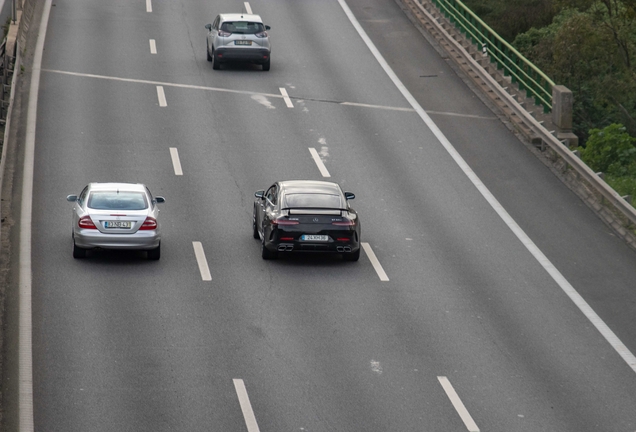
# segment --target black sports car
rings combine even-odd
[[[357,213],[350,206],[348,201],[354,199],[355,195],[350,192],[343,192],[339,185],[335,183],[322,181],[298,180],[277,182],[266,191],[260,190],[256,192],[253,215],[253,237],[262,241],[262,259],[275,259],[279,252],[328,252],[341,253],[346,261],[358,261],[360,254],[360,223]]]

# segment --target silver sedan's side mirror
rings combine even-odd
[[[66,198],[67,201],[72,202],[76,202],[78,198],[78,196],[76,195],[68,195]]]
[[[355,199],[355,194],[351,192],[344,192],[345,197],[347,200],[351,200]]]
[[[264,190],[260,190],[258,191],[254,193],[256,194],[254,194],[256,198],[263,199],[264,195]]]
[[[161,196],[156,196],[155,198],[155,202],[158,203],[165,203],[165,198]]]

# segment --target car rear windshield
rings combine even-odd
[[[221,30],[232,33],[241,34],[254,34],[263,32],[265,29],[263,23],[251,22],[237,21],[235,22],[224,22],[221,26]]]
[[[307,207],[308,208],[341,208],[341,200],[338,195],[324,194],[285,194],[286,207],[291,208]]]
[[[97,191],[90,194],[87,206],[92,209],[103,210],[145,210],[148,206],[145,194],[141,192],[129,192],[107,191]]]

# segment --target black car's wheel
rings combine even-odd
[[[157,248],[150,250],[147,251],[147,256],[149,260],[159,260],[161,255],[161,251],[160,250],[161,246],[159,243],[159,245]]]
[[[358,250],[354,252],[348,253],[343,254],[343,258],[345,261],[349,261],[354,262],[359,260],[360,256],[360,249],[358,249]]]
[[[74,241],[73,242],[73,258],[78,259],[85,258],[87,250],[79,247],[76,245]]]
[[[212,66],[213,70],[219,70],[220,68],[220,63],[214,52],[212,54]]]
[[[278,253],[277,252],[273,252],[266,248],[263,240],[261,248],[262,258],[265,260],[269,260],[276,259],[278,255]]]
[[[271,59],[269,59],[264,63],[262,65],[262,70],[265,71],[269,71],[270,69],[270,63]]]
[[[207,61],[211,62],[213,59],[214,58],[210,55],[209,48],[209,42],[206,41],[206,51]]]
[[[253,222],[253,237],[254,239],[258,239],[260,238],[256,223],[256,209],[254,209]]]

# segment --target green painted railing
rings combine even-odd
[[[526,91],[527,97],[534,99],[536,104],[543,106],[544,112],[549,113],[552,108],[552,89],[554,82],[539,69],[489,27],[484,22],[459,0],[431,0],[448,19],[469,39],[482,50],[486,48],[491,62],[507,76],[511,77],[512,82],[518,84],[521,89]]]

